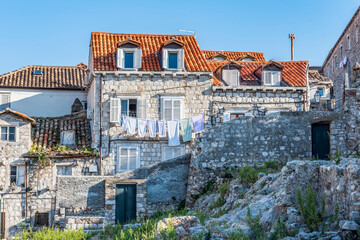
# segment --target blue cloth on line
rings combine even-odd
[[[195,133],[200,131],[204,130],[204,122],[203,115],[201,114],[193,117],[192,116],[193,130]]]
[[[190,118],[185,118],[187,119],[181,119],[180,123],[181,125],[182,134],[183,142],[186,142],[191,141],[192,130]]]

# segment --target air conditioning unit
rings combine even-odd
[[[87,117],[88,119],[92,119],[93,117],[93,109],[92,108],[88,108],[87,111]]]

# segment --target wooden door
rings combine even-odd
[[[5,237],[5,212],[1,212],[0,215],[0,239],[6,238]]]
[[[330,140],[329,136],[330,130],[329,124],[313,124],[312,127],[312,156],[317,159],[329,159],[330,147]]]
[[[136,219],[136,185],[134,184],[118,184],[116,187],[116,206],[115,210],[116,222],[117,223],[123,224],[135,219]]]

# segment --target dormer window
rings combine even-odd
[[[280,86],[281,78],[281,72],[279,71],[264,71],[263,74],[263,84],[267,86]]]
[[[129,69],[130,69],[134,68],[134,52],[124,52],[124,68]]]
[[[162,47],[162,66],[164,70],[183,70],[185,69],[184,62],[184,43],[173,38],[173,39],[164,43]]]
[[[234,63],[231,63],[226,65],[221,68],[221,77],[223,82],[228,86],[239,86],[240,84],[240,72],[241,66]]]
[[[209,58],[211,60],[221,61],[225,61],[227,58],[228,57],[220,52],[218,52],[218,53],[214,55]]]
[[[140,43],[132,40],[129,37],[128,39],[118,44],[117,55],[117,68],[121,70],[136,70],[141,68],[141,52]]]
[[[178,53],[176,52],[169,52],[168,57],[168,68],[171,69],[178,69]]]
[[[253,56],[249,54],[245,54],[247,55],[241,56],[241,57],[236,60],[238,61],[255,61],[256,58]]]

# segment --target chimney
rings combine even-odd
[[[294,46],[293,41],[295,38],[295,34],[289,34],[289,38],[291,39],[291,61],[295,60],[294,59]]]

